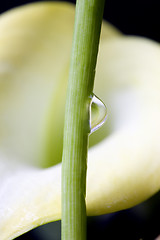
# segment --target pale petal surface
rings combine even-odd
[[[61,215],[61,163],[46,169],[40,168],[51,166],[61,161],[63,125],[65,97],[74,19],[74,9],[73,5],[61,3],[40,3],[30,5],[8,12],[0,17],[0,161],[0,231],[2,240],[11,239],[41,224],[60,219]],[[89,215],[103,214],[130,207],[144,200],[160,189],[159,175],[160,171],[160,113],[159,109],[160,103],[160,50],[159,45],[148,40],[129,37],[119,37],[120,33],[106,22],[103,27],[95,84],[95,93],[107,104],[109,120],[99,131],[90,136],[90,145],[87,178],[87,210]]]
[[[28,230],[49,221],[58,220],[60,216],[61,173],[61,169],[60,165],[47,169],[43,169],[40,167],[49,167],[61,161],[63,124],[66,87],[70,56],[74,18],[74,5],[61,3],[39,3],[18,8],[8,12],[0,16],[0,134],[0,206],[0,225],[1,239],[11,239]],[[101,41],[119,34],[119,32],[107,23],[104,23]]]
[[[1,113],[0,126],[0,130],[1,134],[0,139],[1,148],[10,155],[36,166],[42,166],[46,167],[61,161],[63,121],[63,108],[65,96],[67,80],[67,74],[69,66],[71,44],[74,20],[74,5],[63,3],[41,3],[37,4],[33,4],[10,11],[0,17],[0,109]],[[111,36],[117,34],[116,30],[105,22],[103,29],[102,40]],[[62,101],[59,95],[60,93],[62,97]]]
[[[146,199],[160,189],[160,124],[160,51],[159,44],[143,39],[132,37],[121,37],[107,42],[101,45],[100,55],[97,70],[97,78],[95,82],[95,92],[106,104],[108,108],[108,122],[101,129],[91,136],[90,142],[92,146],[98,138],[100,143],[91,148],[89,152],[88,181],[87,196],[88,210],[88,214],[97,214],[102,214],[106,212],[111,212],[130,207]]]

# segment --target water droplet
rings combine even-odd
[[[105,122],[107,118],[107,109],[105,105],[97,96],[93,94],[91,97],[90,110],[90,134],[91,134],[102,126]]]

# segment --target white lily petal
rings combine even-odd
[[[47,167],[61,161],[62,141],[62,128],[63,120],[61,117],[63,110],[59,109],[61,105],[56,106],[57,101],[62,102],[58,98],[59,90],[62,94],[63,108],[64,103],[67,78],[67,72],[69,63],[74,19],[74,5],[66,3],[60,3],[56,2],[52,3],[44,3],[32,4],[12,10],[5,14],[1,15],[0,20],[0,111],[1,115],[0,122],[0,145],[4,152],[33,165]],[[105,22],[104,31],[104,35],[102,39],[117,34],[115,29]]]
[[[131,37],[121,37],[105,43],[101,45],[101,49],[97,71],[97,79],[95,88],[97,96],[101,97],[108,107],[108,122],[98,131],[90,139],[93,145],[97,138],[102,141],[98,144],[89,150],[88,180],[87,197],[88,214],[102,214],[119,210],[133,206],[148,198],[160,189],[160,93],[160,50],[159,45],[149,40]]]
[[[0,211],[1,219],[0,225],[1,239],[12,239],[28,230],[47,222],[59,219],[61,214],[60,202],[60,165],[55,166],[48,169],[40,169],[36,167],[49,166],[61,160],[62,140],[62,127],[64,111],[64,104],[67,74],[70,52],[74,19],[74,9],[73,5],[61,3],[38,3],[18,8],[0,16],[0,133],[0,204],[1,206]],[[106,39],[120,34],[108,24],[104,23],[101,43]],[[59,91],[63,95],[62,99],[57,101]],[[48,147],[49,143],[52,148]]]
[[[159,91],[159,63],[160,53],[159,46],[152,42],[143,39],[129,38],[120,38],[104,45],[100,54],[97,72],[97,81],[103,84],[103,88],[97,83],[96,90],[108,104],[109,110],[109,115],[112,120],[112,129],[110,129],[110,135],[93,148],[89,149],[89,154],[87,180],[87,210],[89,215],[103,214],[130,207],[144,200],[159,190],[160,186],[159,182],[160,163],[159,156],[160,130],[159,125],[160,115],[159,106],[160,102]],[[17,194],[11,194],[8,201],[4,202],[5,216],[2,226],[7,228],[0,232],[8,233],[7,229],[13,229],[10,233],[11,238],[40,224],[60,218],[60,172],[61,164],[52,168],[44,170],[28,169],[21,171],[14,175],[10,175],[10,184],[5,184],[0,194],[4,194],[16,190]],[[101,72],[104,65],[104,56],[106,60],[108,55],[110,65],[104,69],[105,75]],[[99,76],[110,76],[106,82]],[[26,195],[19,195],[22,189],[26,189]],[[104,92],[104,84],[108,89],[108,95]],[[122,78],[118,77],[121,70],[124,74]],[[4,239],[9,239],[9,235],[5,235]],[[11,217],[11,211],[12,207],[14,210]],[[17,219],[15,219],[15,211],[17,214]],[[104,125],[103,131],[107,132]],[[52,184],[56,181],[55,185]]]
[[[0,225],[1,239],[11,239],[34,227],[60,218],[61,213],[60,200],[60,173],[61,165],[42,170],[28,165],[30,161],[34,165],[39,165],[39,155],[43,155],[43,136],[40,131],[41,138],[39,142],[37,135],[41,128],[45,129],[46,119],[38,120],[47,115],[46,109],[53,109],[49,106],[54,104],[52,95],[59,90],[62,83],[58,84],[57,79],[64,79],[69,57],[72,27],[68,27],[73,24],[73,12],[68,5],[68,16],[72,15],[69,26],[64,24],[63,18],[66,13],[66,6],[63,10],[65,14],[60,15],[61,29],[58,39],[49,34],[55,22],[59,15],[56,8],[51,9],[51,4],[47,3],[15,10],[0,18],[0,31],[4,33],[0,39],[0,87],[1,135],[0,140],[1,148],[0,175],[1,181],[0,192],[1,214],[1,221]],[[105,126],[91,137],[92,146],[99,139],[100,143],[89,150],[87,182],[87,210],[89,215],[102,214],[130,207],[147,198],[159,190],[160,157],[160,129],[159,125],[160,119],[160,99],[159,95],[160,87],[160,54],[159,45],[144,39],[129,38],[125,37],[109,41],[102,37],[101,48],[97,70],[96,93],[106,103],[109,113],[109,119]],[[48,30],[49,35],[36,46],[37,40],[35,33],[36,28],[43,37],[40,28],[41,23],[45,30],[44,19],[52,20],[52,10],[56,12],[54,20]],[[57,46],[56,43],[60,43],[60,47],[51,52],[52,45]],[[27,165],[16,161],[21,158]],[[57,118],[64,114],[60,112]],[[62,99],[62,106],[65,104]],[[65,32],[65,41],[63,38]],[[61,6],[57,6],[61,10]],[[62,44],[63,39],[65,44]]]

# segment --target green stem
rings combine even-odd
[[[88,134],[90,130],[89,121],[89,97],[93,90],[95,71],[98,49],[100,32],[103,13],[104,3],[105,0],[77,0],[76,9],[75,25],[72,49],[70,69],[66,105],[64,131],[63,151],[62,168],[62,240],[86,240],[86,207],[85,203],[86,185],[87,154],[88,148]]]

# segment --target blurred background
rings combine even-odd
[[[88,217],[87,224],[87,240],[102,239],[106,239],[113,240],[117,239],[130,240],[155,240],[160,234],[160,225],[159,221],[160,213],[160,193],[157,194],[143,203],[133,208],[115,213],[96,217]],[[121,30],[124,34],[143,36],[154,40],[160,42],[160,0],[129,0],[131,1],[123,0],[106,0],[104,15],[104,18]],[[60,221],[48,224],[35,229],[21,236],[16,240],[60,240]],[[0,14],[11,8],[35,1],[19,0],[6,0],[0,2]],[[77,1],[69,1],[74,3]]]
[[[131,34],[136,35],[145,36],[155,40],[160,41],[160,1],[158,0],[129,0],[131,1],[124,0],[118,1],[120,0],[106,0],[105,8],[104,13],[104,18],[120,29],[123,32],[127,34]],[[37,1],[29,0],[4,0],[6,1],[1,1],[0,6],[0,13],[17,6],[32,2],[36,2]],[[71,2],[75,3],[77,1],[75,0],[71,0],[67,2]]]

